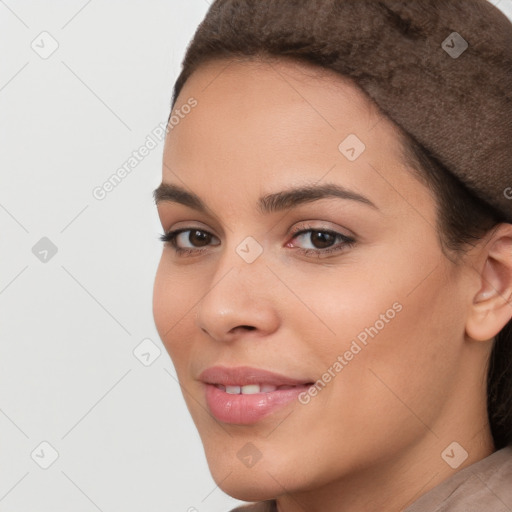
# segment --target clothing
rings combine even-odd
[[[267,500],[269,501],[260,502],[255,504],[238,507],[232,510],[231,512],[277,512],[277,509],[275,500]]]
[[[403,512],[512,512],[512,446],[508,446],[497,451],[485,458],[457,472],[420,497]],[[275,499],[235,508],[230,512],[277,512]]]

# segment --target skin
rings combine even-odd
[[[199,104],[168,133],[164,150],[163,183],[178,184],[197,194],[208,206],[207,214],[171,201],[158,200],[157,207],[164,232],[179,228],[200,229],[213,235],[205,241],[183,234],[178,243],[185,248],[206,249],[205,253],[179,257],[169,243],[164,246],[154,285],[153,309],[156,326],[176,369],[187,406],[200,435],[213,478],[222,490],[239,500],[254,501],[277,498],[279,512],[399,511],[455,472],[440,455],[455,440],[470,454],[457,471],[495,451],[486,415],[486,366],[493,338],[512,316],[510,297],[512,293],[512,224],[502,224],[472,249],[462,261],[454,262],[443,254],[436,229],[436,205],[433,195],[403,164],[396,127],[349,81],[329,71],[282,59],[253,60],[216,59],[200,66],[185,84],[174,110],[178,110],[192,96]],[[208,412],[199,373],[212,365],[248,365],[311,381],[319,379],[365,328],[373,325],[396,302],[403,308],[307,405],[295,401],[253,425],[232,425],[218,422]],[[270,214],[261,214],[255,206],[259,196],[299,185],[335,183],[367,197],[377,208],[348,199],[326,198]],[[327,229],[356,238],[353,245],[322,257],[300,254],[298,250],[342,246],[339,238],[323,244],[313,233]],[[337,147],[350,134],[355,134],[367,147],[355,161],[349,161]],[[257,240],[264,252],[250,265],[235,250],[248,235]],[[263,456],[253,467],[245,467],[236,453],[250,441]],[[290,229],[304,225],[314,231],[294,237]]]

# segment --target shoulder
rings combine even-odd
[[[407,508],[405,512],[480,512],[484,510],[488,512],[503,512],[512,510],[512,446],[508,446],[495,452],[484,459],[466,467],[425,494]]]

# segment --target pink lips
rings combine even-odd
[[[210,412],[220,421],[227,423],[247,425],[257,422],[297,398],[300,393],[306,391],[312,383],[311,381],[295,379],[264,370],[248,367],[233,367],[215,366],[204,370],[198,378],[204,383],[206,400]],[[274,387],[286,386],[286,389],[277,389],[269,391],[262,391],[251,394],[233,394],[226,392],[226,387],[239,386],[259,385],[266,389]]]

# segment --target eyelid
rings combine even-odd
[[[344,252],[347,248],[351,248],[357,241],[353,235],[348,235],[324,226],[314,226],[307,222],[303,222],[299,225],[294,227],[289,235],[292,240],[303,234],[318,232],[328,233],[336,239],[342,239],[338,243],[326,248],[315,248],[311,249],[297,248],[293,249],[300,254],[307,255],[312,255],[316,258],[323,258],[330,254]],[[214,238],[219,239],[208,230],[195,226],[185,226],[185,227],[174,229],[165,233],[160,236],[160,240],[171,245],[175,254],[179,257],[184,257],[184,255],[197,256],[208,251],[209,246],[195,248],[183,247],[178,247],[176,241],[177,237],[184,232],[199,231],[205,233]],[[284,247],[289,247],[289,241]]]
[[[208,230],[200,227],[192,226],[185,226],[185,227],[173,229],[168,231],[163,231],[165,232],[159,236],[160,240],[164,242],[168,242],[169,241],[173,242],[181,233],[189,231],[199,231],[205,233],[218,240],[220,239]]]
[[[355,234],[345,228],[337,227],[328,227],[324,221],[302,221],[291,229],[290,234],[295,236],[302,231],[315,231],[330,232],[335,233],[347,238],[356,238]],[[322,225],[317,226],[312,224],[317,222]]]

